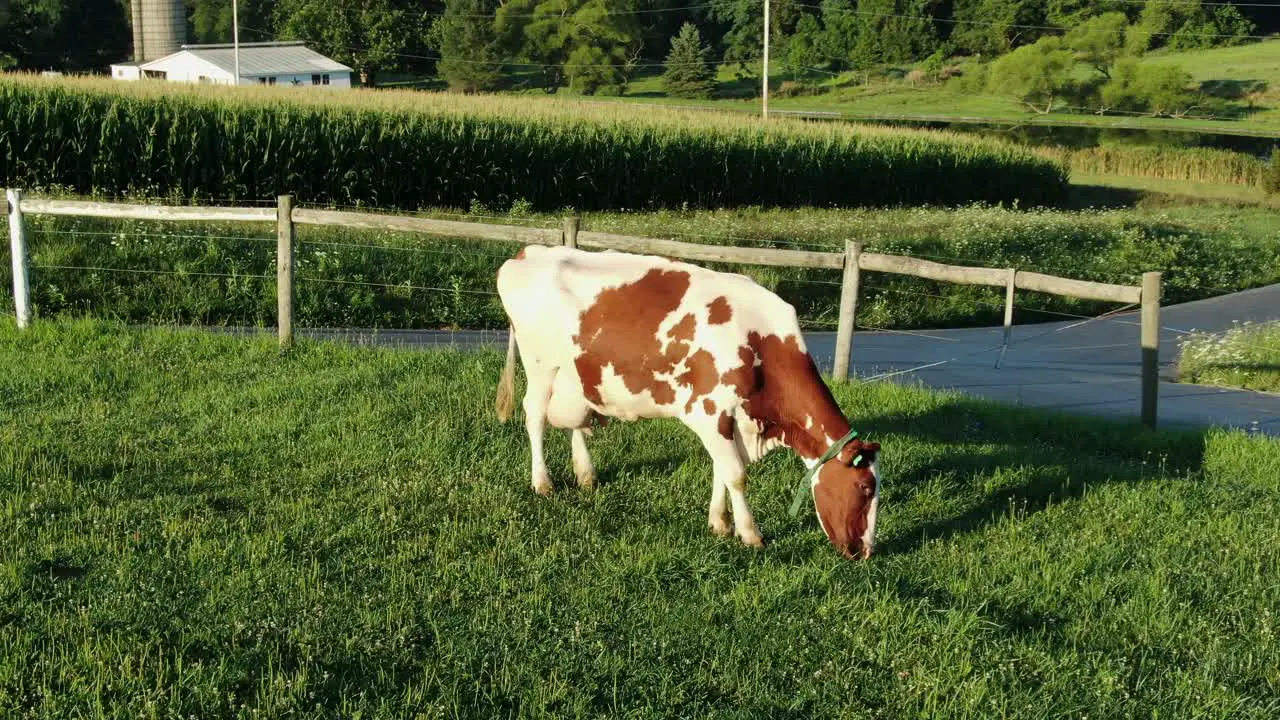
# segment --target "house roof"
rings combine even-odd
[[[261,43],[240,43],[239,48],[240,75],[244,77],[265,75],[302,74],[353,71],[349,67],[307,48],[302,42],[265,42]],[[188,53],[231,74],[235,73],[235,52],[233,44],[217,44],[213,45],[182,45],[179,52],[144,64],[144,68],[151,68],[180,53]]]

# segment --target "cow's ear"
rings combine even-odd
[[[837,457],[840,463],[847,467],[851,467],[855,466],[855,462],[862,450],[863,445],[860,439],[855,438],[848,443],[841,451]]]
[[[861,444],[858,456],[854,457],[858,461],[854,463],[854,467],[867,467],[876,460],[877,453],[880,449],[880,444],[876,442]]]

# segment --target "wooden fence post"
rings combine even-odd
[[[576,216],[573,216],[564,218],[563,225],[563,243],[565,247],[572,248],[578,248],[577,237],[579,228],[580,218]]]
[[[849,363],[852,347],[853,335],[856,322],[856,313],[860,279],[860,269],[859,264],[862,247],[861,243],[846,240],[843,273],[833,368],[833,379],[842,381],[848,378]]]
[[[294,200],[292,195],[278,195],[277,218],[278,244],[277,251],[277,302],[279,343],[283,348],[292,345],[293,325],[295,227],[292,217]]]
[[[6,193],[8,209],[15,311],[17,327],[21,329],[29,325],[31,318],[30,291],[24,223],[21,207],[22,190],[8,189]]]
[[[1157,422],[1158,389],[1159,385],[1158,371],[1159,367],[1158,354],[1160,323],[1159,324],[1162,272],[1148,272],[1143,274],[1141,294],[1141,344],[1142,348],[1141,411],[1143,425],[1151,429],[1155,429]]]

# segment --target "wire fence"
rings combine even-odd
[[[356,288],[381,292],[385,301],[413,292],[436,298],[453,323],[504,324],[493,277],[481,286],[476,268],[487,274],[516,253],[497,251],[494,240],[574,245],[584,241],[601,250],[617,249],[725,264],[777,265],[785,274],[773,282],[817,289],[819,301],[808,303],[815,312],[801,325],[806,332],[835,329],[833,377],[846,378],[853,331],[881,333],[927,344],[944,343],[959,350],[945,357],[860,378],[864,381],[887,380],[998,351],[997,369],[1011,344],[1012,295],[1021,275],[1006,269],[933,264],[905,255],[865,253],[856,244],[818,254],[723,244],[726,236],[705,236],[721,243],[688,243],[580,231],[578,220],[522,236],[517,225],[457,224],[419,217],[378,219],[378,214],[341,212],[293,216],[293,200],[283,197],[278,204],[276,238],[228,233],[159,232],[132,226],[122,231],[33,226],[30,236],[59,240],[64,244],[37,256],[28,266],[35,276],[77,273],[147,277],[262,281],[264,287],[247,300],[260,317],[266,298],[265,288],[274,278],[281,343],[292,342],[294,301],[325,294],[320,288]],[[914,280],[1007,286],[1005,304],[975,296],[960,299],[969,306],[1006,311],[1004,337],[976,348],[953,332],[887,327],[870,317],[857,321],[858,294],[884,293],[918,298],[927,302],[956,302],[956,298],[933,292],[878,283],[862,284],[858,278],[862,271],[912,276]],[[1026,279],[1025,289],[1096,300],[1143,297],[1142,347],[1151,347],[1150,333],[1160,330],[1147,315],[1159,304],[1148,299],[1147,277],[1140,288],[1033,274]],[[393,235],[436,234],[435,247],[412,243],[389,244],[307,236],[314,225],[334,225]],[[1075,321],[1016,338],[1018,347],[1029,347],[1042,338],[1113,317],[1139,304],[1130,301],[1094,316],[1063,312],[1053,314]],[[104,211],[120,218],[121,209],[71,201],[38,201],[32,211],[69,215]],[[28,263],[20,192],[10,224],[24,263]],[[117,262],[84,262],[86,246],[112,245]],[[199,254],[169,256],[163,242],[204,243]],[[176,214],[173,208],[139,209],[128,218],[161,221]],[[1147,381],[1155,373],[1143,363],[1143,420],[1154,424],[1153,398],[1149,413]],[[328,259],[324,254],[331,250],[381,256],[381,260]],[[830,271],[842,273],[840,282],[796,274]],[[252,259],[236,253],[245,242],[264,251]],[[326,295],[329,305],[350,303],[356,295]],[[408,272],[433,279],[428,282],[386,276]],[[414,308],[404,304],[393,311],[412,315]],[[19,322],[28,298],[15,306]],[[170,267],[139,267],[152,262]],[[253,222],[261,222],[261,215],[249,214]],[[361,302],[376,304],[363,294]],[[142,247],[154,240],[162,245]],[[468,243],[451,247],[441,243]]]

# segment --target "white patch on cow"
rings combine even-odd
[[[875,479],[875,486],[874,495],[869,506],[867,518],[867,524],[862,539],[864,550],[869,553],[874,547],[875,532],[877,517],[878,502],[880,495],[880,475],[878,461],[871,462],[870,469]]]

